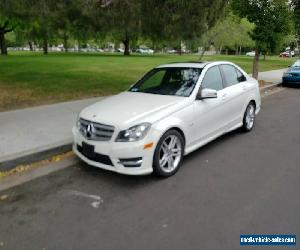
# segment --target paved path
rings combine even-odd
[[[192,250],[206,249],[219,250],[263,249],[268,250],[299,249],[299,239],[296,247],[240,247],[239,242],[239,234],[294,234],[300,237],[300,152],[300,104],[299,100],[300,89],[285,89],[264,99],[263,107],[253,131],[246,134],[235,131],[213,142],[184,158],[183,166],[176,175],[168,179],[161,180],[152,176],[136,177],[124,176],[100,170],[86,165],[82,163],[1,193],[0,196],[8,195],[7,199],[0,201],[0,241],[4,250],[22,249],[27,250],[43,249],[86,250],[95,249],[108,250],[112,249],[149,250],[155,249]]]
[[[259,80],[263,80],[267,82],[274,83],[281,83],[282,79],[282,76],[285,71],[287,71],[287,69],[280,69],[278,70],[274,70],[270,71],[262,72],[259,73]]]
[[[75,122],[78,113],[85,107],[101,99],[102,98],[93,98],[89,99],[42,106],[6,112],[0,112],[0,163],[9,160],[37,152],[42,151],[71,142],[72,138],[71,129]]]
[[[43,106],[7,112],[0,112],[0,163],[37,152],[44,151],[51,148],[69,143],[72,141],[71,129],[75,122],[77,115],[84,107],[101,99],[102,98],[93,98],[80,101],[69,102]],[[280,82],[283,70],[277,70],[273,71],[265,72],[259,74],[260,79],[263,79],[270,82]]]

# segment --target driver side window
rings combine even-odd
[[[206,88],[213,89],[217,91],[223,89],[223,82],[220,70],[218,66],[214,66],[207,70],[207,71],[204,77],[201,85],[203,90],[203,88]]]

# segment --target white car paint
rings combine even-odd
[[[248,52],[247,51],[246,56],[254,57],[255,55],[255,51],[250,51],[252,52]]]
[[[146,54],[154,54],[154,50],[147,48],[141,48],[137,50],[137,53]]]
[[[258,82],[239,67],[229,62],[214,62],[210,63],[179,63],[163,65],[156,68],[180,67],[181,68],[199,68],[203,69],[196,85],[192,93],[189,97],[183,97],[152,94],[136,92],[125,92],[107,98],[86,108],[80,113],[79,117],[92,122],[110,125],[115,128],[112,138],[108,141],[97,141],[89,140],[80,133],[77,126],[73,127],[74,142],[73,151],[84,161],[93,166],[125,174],[134,175],[149,174],[153,172],[153,157],[156,145],[163,134],[171,128],[177,128],[183,132],[185,141],[185,146],[184,153],[185,155],[195,150],[223,134],[242,126],[244,113],[250,101],[255,101],[256,107],[256,114],[259,112],[261,104]],[[207,70],[214,66],[223,65],[225,64],[235,66],[245,77],[246,81],[237,84],[223,89],[217,92],[217,98],[212,99],[196,100],[197,94]],[[142,123],[150,123],[151,127],[143,139],[135,142],[115,142],[119,132]],[[96,153],[109,156],[113,166],[103,164],[89,159],[78,151],[77,145],[81,146],[83,142],[93,145]],[[142,156],[142,163],[140,167],[132,168],[126,167],[121,164],[120,159],[127,158],[138,158]],[[152,147],[144,149],[144,145],[153,143]]]

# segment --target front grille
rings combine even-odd
[[[107,165],[113,166],[113,164],[109,156],[100,154],[95,152],[93,155],[94,156],[91,156],[84,154],[82,146],[78,145],[77,146],[77,150],[83,155],[90,160]]]
[[[79,130],[82,135],[89,140],[100,141],[109,141],[111,138],[114,132],[114,128],[115,129],[113,126],[97,123],[80,118],[78,122],[79,122],[78,127],[79,125]]]

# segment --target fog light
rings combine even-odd
[[[140,167],[142,164],[142,157],[137,157],[139,158],[133,158],[123,159],[119,159],[119,163],[123,165],[125,167],[129,168],[133,168]]]

